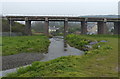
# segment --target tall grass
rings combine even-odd
[[[2,53],[2,55],[5,55],[3,56],[7,55],[11,55],[21,53],[36,53],[34,52],[41,53],[46,53],[48,49],[49,43],[50,43],[48,38],[46,36],[42,35],[40,36],[22,36],[8,37],[3,37],[2,50],[3,48]]]

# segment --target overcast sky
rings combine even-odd
[[[111,15],[118,14],[118,1],[120,0],[2,0],[2,14],[5,15],[74,15],[72,16],[79,15]]]

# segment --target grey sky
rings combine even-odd
[[[111,1],[112,2],[107,1],[109,2],[3,2],[2,5],[2,9],[3,15],[11,15],[15,14],[16,16],[16,14],[23,15],[105,15],[103,14],[109,15],[118,14],[118,4],[115,0],[115,2]]]

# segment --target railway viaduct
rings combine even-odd
[[[63,21],[64,23],[64,35],[65,37],[68,31],[68,22],[81,22],[81,34],[86,34],[87,32],[87,22],[97,22],[98,28],[98,34],[106,34],[106,23],[109,22],[113,22],[114,24],[114,34],[120,34],[120,18],[106,18],[96,17],[98,18],[92,17],[86,17],[88,18],[84,17],[75,17],[59,16],[7,16],[5,17],[9,20],[10,26],[11,27],[13,22],[16,21],[25,21],[25,34],[28,35],[32,35],[31,28],[31,21],[44,21],[45,25],[44,28],[45,26],[45,33],[48,37],[49,33],[49,30],[48,32],[49,28],[49,21]]]

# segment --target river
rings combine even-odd
[[[44,58],[40,60],[44,62],[45,61],[51,60],[62,56],[76,55],[83,55],[84,53],[84,52],[75,48],[70,46],[67,44],[67,47],[64,47],[64,41],[63,37],[59,36],[57,36],[49,39],[51,42],[48,49],[48,53],[44,54]],[[16,72],[17,68],[12,68],[14,69],[10,69],[3,71],[0,72],[0,76],[4,76],[9,73],[14,72]],[[27,65],[23,67],[29,66]]]

